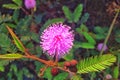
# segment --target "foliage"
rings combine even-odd
[[[63,6],[63,8],[62,8],[64,13],[66,17],[70,23],[75,22],[75,23],[79,21],[79,19],[81,16],[83,8],[83,5],[81,4],[79,4],[75,9],[73,13],[72,13],[68,7],[67,6]]]
[[[46,1],[50,9],[50,14],[55,15],[51,17],[47,16],[47,12],[44,11],[39,13],[35,10],[31,9],[32,10],[27,10],[23,4],[24,4],[23,0],[12,0],[12,3],[6,4],[2,4],[3,8],[7,8],[7,10],[11,10],[12,8],[12,14],[6,13],[8,14],[0,13],[0,67],[0,74],[6,74],[6,76],[0,76],[0,80],[6,80],[6,78],[9,80],[22,80],[20,79],[27,80],[33,80],[31,79],[37,80],[38,78],[42,79],[40,75],[41,71],[40,70],[46,66],[47,66],[42,77],[42,78],[50,80],[64,80],[68,79],[75,80],[84,80],[84,76],[80,75],[83,74],[88,73],[88,77],[92,80],[98,77],[98,75],[96,74],[100,74],[102,73],[94,73],[100,71],[101,71],[107,68],[104,72],[102,76],[103,78],[106,73],[108,74],[112,74],[112,75],[114,79],[118,79],[119,75],[119,66],[120,56],[119,52],[120,45],[119,47],[120,40],[119,35],[120,31],[119,28],[115,28],[108,45],[109,49],[108,51],[114,54],[108,54],[106,51],[104,55],[99,55],[99,53],[96,49],[96,45],[98,42],[102,42],[106,37],[109,29],[107,26],[93,26],[92,31],[91,29],[92,25],[88,26],[86,22],[87,22],[91,14],[87,13],[88,12],[83,11],[85,5],[81,4],[76,5],[76,8],[73,9],[62,5],[62,10],[64,11],[59,13],[64,13],[65,17],[64,17],[60,15],[62,17],[57,17],[51,9],[55,7],[56,5],[57,4],[52,4],[52,2],[48,2],[45,0],[40,0],[42,1],[37,0],[37,8],[35,9],[41,9],[41,7],[43,7],[42,3],[46,4]],[[40,46],[40,38],[41,32],[51,24],[54,23],[58,23],[56,22],[66,23],[71,26],[72,29],[74,29],[75,36],[74,45],[72,49],[70,50],[69,54],[60,59],[57,66],[52,64],[53,62],[55,65],[54,59],[52,59],[45,55]],[[77,66],[77,72],[72,71],[72,68],[76,69],[76,66],[65,66],[64,67],[64,62],[73,60],[74,59],[79,60]],[[51,76],[51,69],[54,67],[59,68],[59,74],[55,76]],[[112,66],[112,70],[108,67],[115,63],[114,62],[118,64],[116,66]],[[27,61],[34,62],[30,64],[32,65],[27,65],[25,61]],[[118,57],[118,61],[117,62],[116,61],[116,57]],[[21,64],[17,62],[21,61]],[[49,61],[54,61],[50,63],[49,62]],[[40,4],[40,8],[38,7]],[[111,43],[115,43],[114,45]],[[59,5],[59,0],[58,3]]]
[[[77,47],[78,49],[78,47],[90,49],[94,49],[96,44],[96,42],[92,36],[91,36],[89,31],[88,33],[88,29],[86,25],[82,24],[81,24],[79,28],[76,28],[76,31],[81,35],[82,34],[87,41],[88,42],[77,42],[76,40],[75,47]]]
[[[68,75],[68,73],[64,72],[63,72],[59,74],[53,79],[56,80],[65,80]],[[61,76],[62,76],[62,77],[61,78]]]
[[[9,14],[5,15],[1,15],[1,12],[0,15],[0,24],[4,23],[5,22],[11,22],[11,18],[12,18]]]
[[[47,68],[43,77],[46,78],[48,78],[48,80],[52,80],[51,69],[52,68]]]
[[[15,53],[16,51],[16,49],[14,45],[12,44],[11,43],[10,37],[9,39],[8,36],[6,34],[2,33],[0,35],[1,36],[0,41],[0,45],[1,49],[0,53],[2,54],[3,52],[3,54],[9,52],[7,51]]]
[[[47,27],[49,27],[47,26],[53,23],[60,22],[64,22],[64,19],[60,18],[53,18],[55,19],[50,19],[47,21],[46,22],[41,29],[42,31]]]
[[[0,58],[3,59],[19,59],[23,57],[24,56],[18,53],[14,53],[10,54],[0,55]]]
[[[120,43],[120,30],[118,28],[115,32],[115,38],[116,42]]]
[[[109,66],[110,66],[116,61],[116,57],[115,56],[110,54],[105,54],[107,55],[102,55],[89,58],[83,60],[79,62],[77,66],[78,70],[77,73],[86,73],[96,71],[100,71],[108,67]]]
[[[95,37],[96,39],[100,40],[105,38],[107,34],[108,28],[109,27],[105,27],[101,28],[100,26],[96,26],[94,29],[95,34],[96,32]]]
[[[72,77],[71,80],[83,80],[80,75],[76,75]]]
[[[14,60],[0,60],[0,71],[3,72],[5,71],[5,66],[7,65],[12,61]]]
[[[74,22],[78,22],[78,21],[81,16],[83,8],[83,5],[81,4],[79,4],[74,11],[73,16],[74,16],[73,20],[74,18]]]
[[[72,15],[73,15],[67,6],[63,6],[63,8],[62,8],[66,17],[69,21],[70,22],[74,22],[72,21],[73,19]]]
[[[7,26],[7,28],[10,33],[11,34],[14,41],[16,45],[19,49],[20,50],[23,52],[25,51],[25,48],[18,38],[11,29]]]
[[[114,68],[113,73],[113,77],[114,79],[118,79],[119,73],[119,67],[117,66],[115,67]]]
[[[19,9],[21,7],[22,3],[22,1],[20,0],[11,0],[15,3],[11,4],[4,4],[3,7],[10,9]]]

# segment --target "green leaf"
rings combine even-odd
[[[19,6],[22,6],[22,0],[11,0]]]
[[[94,29],[94,30],[96,34],[96,39],[101,40],[101,39],[105,39],[106,35],[107,37],[108,30],[109,28],[108,27],[104,27],[96,26]]]
[[[26,42],[30,40],[30,36],[28,35],[24,35],[26,36],[21,36],[21,39],[19,39],[23,42]]]
[[[11,22],[13,20],[11,18],[13,17],[9,14],[5,14],[7,15],[3,14],[2,16],[0,12],[0,24],[7,22]]]
[[[7,34],[8,32],[8,31],[5,26],[5,24],[1,24],[0,27],[0,33],[2,33]]]
[[[13,71],[16,75],[18,71],[18,70],[16,65],[14,64],[13,63],[10,67],[10,71]]]
[[[16,28],[16,25],[12,23],[4,23],[7,25],[11,27],[12,28]]]
[[[7,76],[9,80],[12,80],[12,77],[13,73],[12,75],[9,71],[9,73],[7,73]],[[4,80],[4,79],[3,78],[3,80]]]
[[[31,35],[31,39],[39,43],[39,35],[35,33],[32,32]]]
[[[42,32],[45,28],[46,28],[51,24],[55,23],[64,22],[64,19],[62,18],[53,18],[55,19],[50,19],[45,23],[41,29]]]
[[[17,53],[14,53],[10,54],[0,55],[0,59],[18,59],[23,58],[23,55]]]
[[[68,54],[65,56],[64,57],[65,60],[68,61],[73,59],[74,58],[73,51],[75,50],[71,49],[69,53],[70,54]]]
[[[61,72],[63,73],[60,73],[56,76],[55,76],[54,80],[66,80],[66,79],[68,75],[69,74],[65,72]]]
[[[94,80],[97,74],[95,73],[97,72],[91,72],[90,75],[90,80]]]
[[[90,34],[86,32],[83,33],[83,34],[85,38],[88,42],[89,43],[95,45],[96,43],[96,41],[92,38]]]
[[[82,12],[83,8],[83,5],[81,4],[79,4],[76,8],[73,14],[74,18],[74,22],[78,22],[80,17],[81,17]]]
[[[83,80],[80,75],[76,75],[72,77],[71,80]]]
[[[40,23],[41,23],[43,15],[41,13],[37,15],[35,15],[35,23],[39,24]]]
[[[37,56],[40,56],[42,54],[42,50],[40,46],[38,46],[40,45],[36,46],[35,50],[37,54]]]
[[[36,68],[35,69],[36,73],[40,74],[38,73],[40,73],[40,68],[43,68],[45,66],[43,64],[37,61],[35,61],[35,64]]]
[[[102,27],[98,26],[97,25],[94,29],[95,32],[98,33],[104,33],[104,31]]]
[[[96,33],[95,38],[99,40],[105,39],[106,36],[102,34],[97,34]]]
[[[87,73],[96,71],[100,71],[104,69],[105,69],[110,66],[115,62],[116,62],[116,56],[115,56],[111,54],[104,54],[106,55],[101,55],[93,57],[88,58],[81,61],[77,64],[77,69],[79,70],[76,72],[81,74],[82,73]]]
[[[9,64],[12,60],[0,60],[0,71],[4,72],[5,66]]]
[[[7,28],[11,35],[16,45],[20,51],[24,52],[25,50],[25,48],[22,43],[18,38],[14,32],[13,33],[12,29],[7,26]]]
[[[26,77],[33,79],[32,78],[34,77],[33,74],[32,75],[28,68],[24,68],[26,67],[22,68],[21,72],[19,71],[20,74],[16,76],[19,78],[19,75],[21,75],[21,78],[18,80],[21,80],[24,74]]]
[[[4,66],[0,66],[0,71],[3,72],[4,72],[5,67]]]
[[[73,20],[72,14],[70,10],[67,6],[63,6],[62,9],[64,13],[66,18],[68,19],[70,23],[74,21]]]
[[[81,24],[79,28],[76,28],[76,31],[81,34],[84,32],[88,32],[88,29],[86,25],[82,24]]]
[[[6,48],[10,47],[11,41],[6,34],[2,33],[0,35],[0,47],[5,48]]]
[[[95,47],[96,46],[90,43],[87,43],[83,42],[80,46],[80,47],[88,49],[94,49]]]
[[[20,11],[19,10],[15,10],[13,14],[12,18],[16,24],[18,22],[19,14]],[[20,0],[20,1],[21,1],[22,0]]]
[[[16,74],[15,74],[17,78],[17,80],[19,80],[23,79],[23,71],[21,70]]]
[[[115,31],[115,41],[119,43],[120,43],[120,30],[118,29],[116,30]]]
[[[3,7],[10,9],[19,9],[20,7],[15,4],[4,4]]]
[[[81,21],[80,19],[81,24],[85,23],[85,21],[86,23],[89,17],[89,13],[85,13],[81,18]]]
[[[113,78],[118,79],[119,75],[119,67],[117,65],[115,68],[114,66],[113,74]]]
[[[42,77],[49,79],[47,80],[52,80],[51,69],[52,68],[47,68],[45,71],[44,76]]]
[[[76,42],[74,46],[76,48],[83,48],[90,49],[94,49],[95,47],[96,46],[92,44],[87,42]]]

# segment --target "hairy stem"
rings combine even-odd
[[[51,61],[48,61],[41,59],[34,55],[28,55],[23,57],[27,58],[39,61],[40,62],[49,66],[55,66],[56,65],[53,61],[49,60]]]
[[[104,46],[105,46],[110,36],[115,23],[119,13],[119,12],[118,10],[111,24],[107,35],[104,41],[104,43],[102,47],[102,49],[100,53],[100,55],[102,55],[104,50]]]
[[[30,15],[29,14],[22,6],[21,8],[23,12],[25,12],[26,15]]]
[[[65,69],[61,67],[56,67],[61,70],[62,70],[71,74],[76,75],[76,73],[75,72],[71,72],[69,69]]]
[[[44,69],[43,67],[41,73],[40,72],[40,76],[43,76],[45,71],[48,67],[48,65],[45,65]]]

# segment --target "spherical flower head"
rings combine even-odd
[[[97,50],[100,51],[102,50],[102,46],[103,48],[103,51],[106,51],[108,49],[107,45],[104,45],[104,48],[103,45],[103,43],[99,43],[97,46]]]
[[[45,29],[41,36],[41,41],[40,43],[42,48],[44,52],[48,52],[46,53],[51,57],[56,57],[56,55],[58,59],[62,57],[69,52],[70,48],[71,49],[73,45],[74,36],[73,32],[69,26],[65,25],[62,23],[56,23],[52,24]]]
[[[31,9],[34,8],[36,5],[36,0],[25,0],[24,4],[25,2],[25,6],[27,9]]]

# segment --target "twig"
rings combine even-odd
[[[65,69],[61,67],[56,67],[59,69],[65,71],[74,75],[76,75],[76,73],[70,71],[69,69]]]
[[[40,76],[44,76],[43,75],[45,71],[48,67],[48,65],[45,65],[44,69],[43,67],[41,73],[40,72]]]
[[[119,12],[118,10],[110,26],[107,36],[104,41],[104,43],[102,47],[102,49],[100,53],[100,55],[102,55],[104,50],[104,46],[105,46],[111,34],[113,28],[116,20],[118,16]]]
[[[23,12],[25,12],[26,15],[30,15],[29,14],[22,6],[21,8]]]
[[[41,59],[34,55],[27,55],[29,56],[25,56],[23,57],[31,59],[36,60],[49,66],[56,66],[56,64],[52,61],[50,60],[48,61]]]

